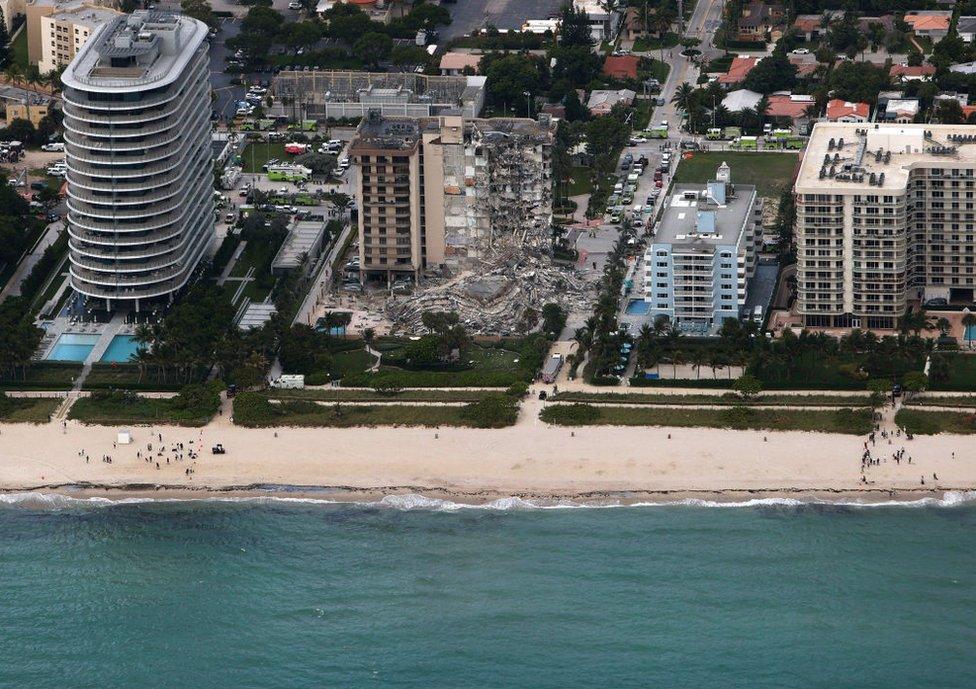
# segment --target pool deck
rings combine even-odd
[[[46,344],[41,358],[46,360],[50,357],[61,335],[68,333],[91,335],[97,335],[98,339],[82,363],[88,368],[93,363],[98,362],[105,353],[116,335],[126,335],[134,333],[134,326],[125,323],[125,313],[120,312],[115,314],[109,323],[76,323],[72,324],[68,318],[61,316],[54,319],[47,328],[47,333],[44,339]]]
[[[87,358],[84,364],[89,365],[99,361],[105,353],[115,336],[119,334],[128,334],[121,332],[125,323],[125,314],[118,312],[113,315],[112,320],[108,323],[102,331],[99,339]]]

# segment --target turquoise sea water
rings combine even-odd
[[[186,502],[100,506],[23,501],[7,496],[0,517],[0,687],[744,687],[970,688],[976,686],[976,507],[874,507],[870,508],[788,505],[724,508],[687,506],[543,510],[464,509],[447,511],[289,502]]]

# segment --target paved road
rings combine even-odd
[[[45,250],[58,239],[60,231],[64,229],[64,224],[60,220],[49,225],[31,253],[24,258],[0,294],[0,302],[8,296],[19,296],[22,282],[26,279],[30,272],[42,257]]]

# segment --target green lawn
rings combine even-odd
[[[252,142],[246,146],[241,155],[243,171],[249,173],[258,173],[262,172],[262,167],[270,158],[277,158],[280,160],[285,160],[291,158],[285,152],[283,143],[277,142]]]
[[[571,172],[570,181],[567,190],[567,196],[572,197],[591,193],[593,185],[590,169],[586,167],[574,167]]]
[[[373,366],[375,362],[375,357],[363,349],[359,349],[339,352],[333,355],[333,377],[340,378],[350,375],[359,374],[364,372]]]
[[[86,379],[83,386],[83,390],[110,389],[115,388],[133,390],[176,391],[183,387],[184,383],[174,380],[171,375],[167,383],[159,379],[154,372],[146,372],[141,377],[138,365],[122,363],[95,363]]]
[[[0,421],[7,423],[29,423],[40,424],[49,422],[52,415],[62,400],[61,398],[21,397],[12,397],[0,396]]]
[[[798,155],[794,153],[737,152],[725,151],[723,152],[696,152],[689,158],[681,159],[674,176],[674,183],[702,183],[714,179],[717,168],[724,161],[730,166],[732,181],[739,184],[757,185],[759,196],[777,197],[791,185],[795,168],[798,163]]]
[[[971,434],[976,433],[976,415],[970,412],[935,411],[903,408],[896,413],[895,420],[897,424],[911,433],[918,435],[927,435],[943,433],[960,434]]]
[[[584,404],[568,405],[549,405],[540,414],[541,420],[549,424],[574,426],[597,425],[694,427],[728,428],[745,430],[811,431],[863,435],[869,433],[873,427],[871,409],[803,410],[776,410],[735,407],[719,410],[709,409],[644,408],[596,406]]]
[[[27,33],[26,25],[14,41],[10,45],[12,61],[23,69],[26,69],[29,65]]]
[[[651,77],[657,79],[663,85],[669,75],[670,69],[670,63],[656,59],[647,59],[647,69],[640,69],[640,76],[644,78]]]

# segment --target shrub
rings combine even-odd
[[[318,371],[306,375],[305,380],[306,385],[315,386],[324,385],[330,382],[331,378],[329,372],[322,371]]]
[[[234,400],[233,412],[235,424],[248,427],[259,427],[273,425],[277,418],[282,415],[281,406],[270,403],[267,398],[258,393],[250,392],[245,392],[238,395]]]
[[[540,420],[551,424],[581,426],[596,422],[600,416],[600,410],[595,406],[588,404],[574,404],[570,405],[551,405],[544,408],[540,415]]]
[[[741,405],[737,405],[730,408],[721,410],[721,418],[727,423],[729,427],[736,429],[745,429],[754,427],[758,419],[758,414],[756,410]]]
[[[505,394],[516,399],[522,399],[528,394],[528,384],[524,382],[515,382],[506,389]]]
[[[512,396],[501,394],[487,396],[476,402],[469,404],[462,408],[460,414],[461,418],[472,423],[475,428],[498,428],[512,425],[517,421],[518,409],[517,401]]]

